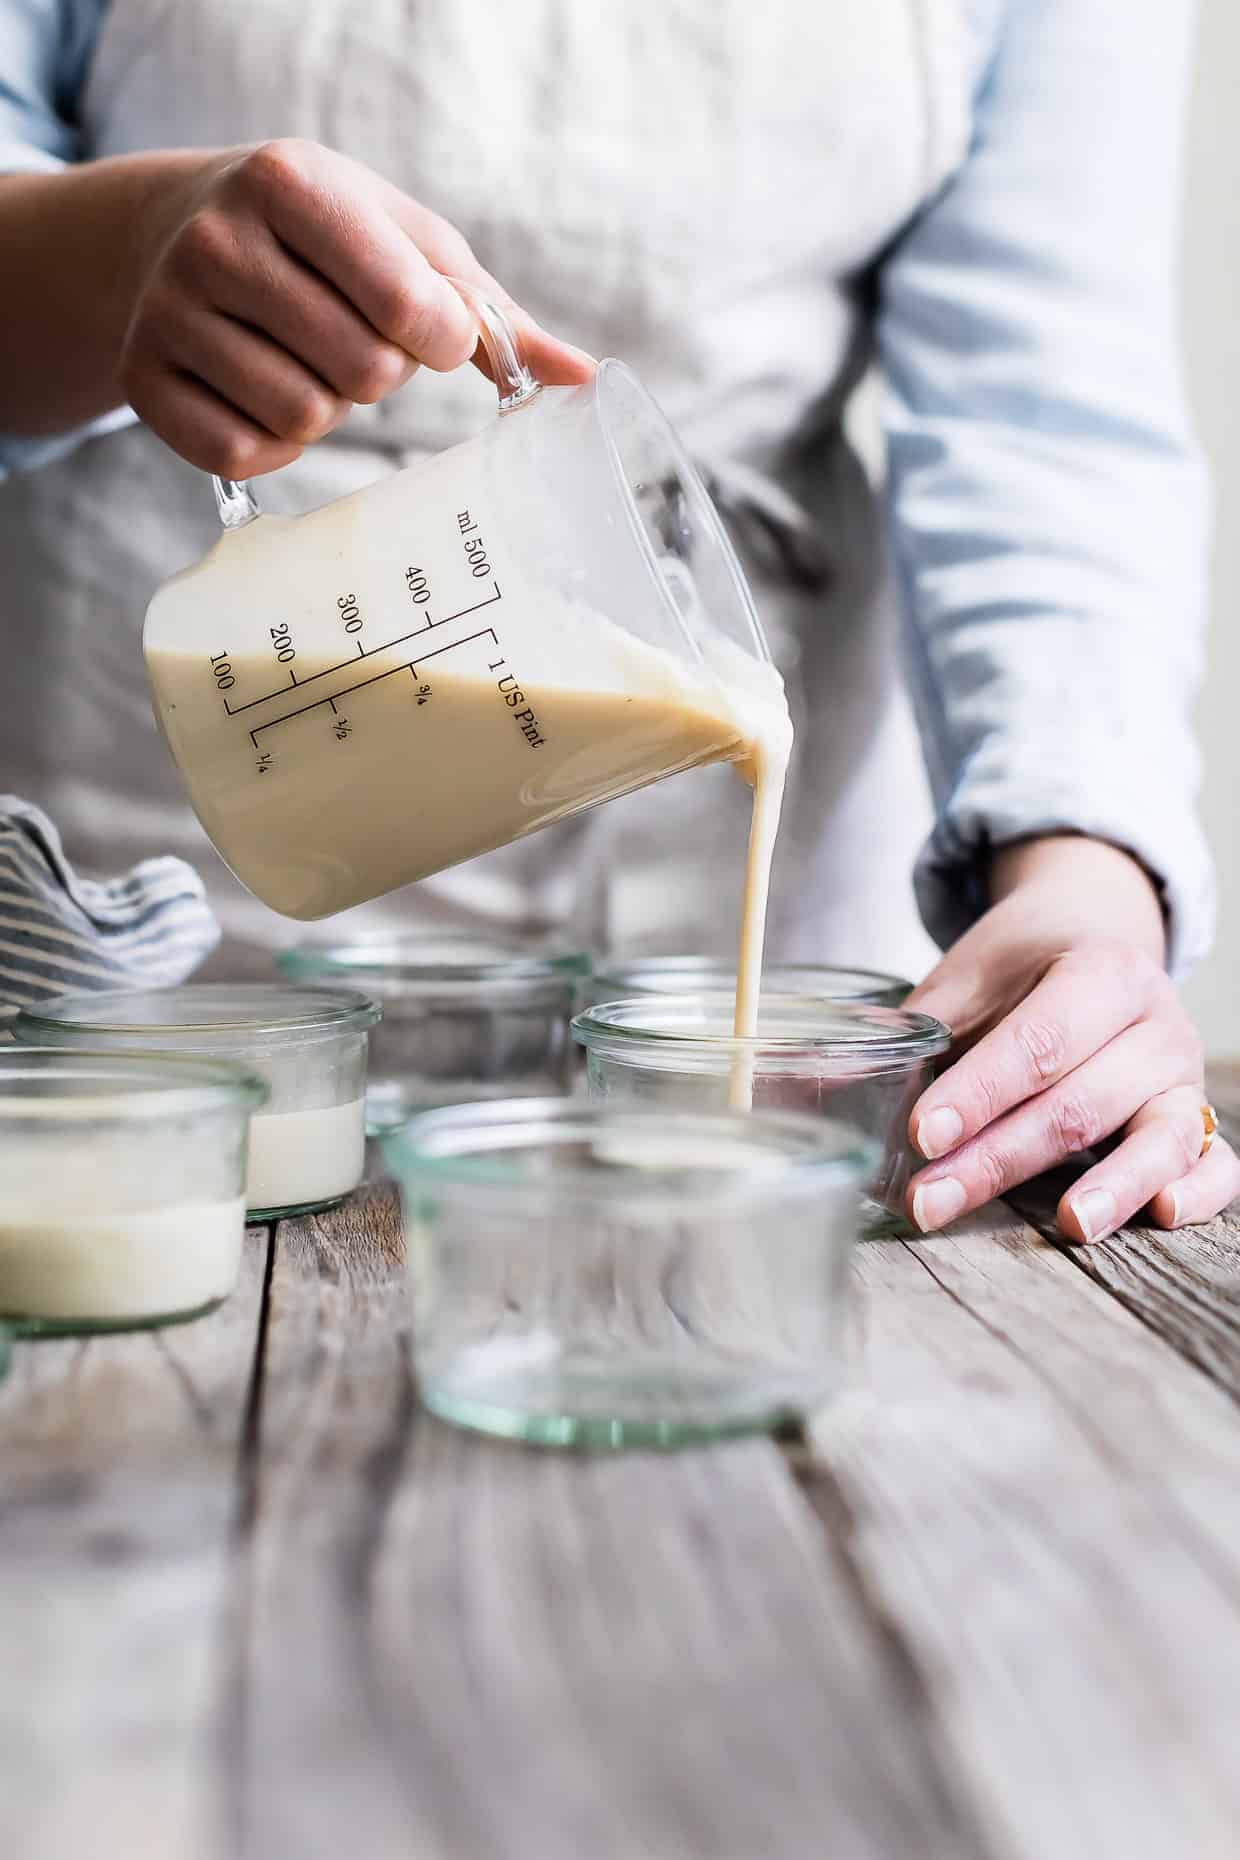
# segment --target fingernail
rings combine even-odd
[[[1171,1226],[1176,1227],[1180,1224],[1181,1214],[1181,1201],[1178,1189],[1171,1185],[1166,1191],[1171,1207]]]
[[[967,1197],[966,1190],[958,1179],[948,1176],[920,1186],[914,1191],[912,1206],[914,1221],[921,1232],[926,1233],[944,1226],[963,1210]]]
[[[948,1153],[959,1143],[963,1133],[963,1119],[953,1107],[945,1106],[933,1110],[920,1119],[917,1126],[916,1141],[923,1156],[928,1160],[934,1160]]]
[[[1115,1198],[1111,1192],[1103,1189],[1092,1189],[1070,1201],[1069,1205],[1086,1241],[1091,1241],[1114,1226]]]

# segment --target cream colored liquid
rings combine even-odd
[[[705,668],[635,636],[586,604],[524,579],[522,552],[481,484],[477,462],[467,446],[298,519],[261,518],[224,536],[204,561],[164,584],[149,609],[143,644],[158,716],[205,829],[238,877],[273,910],[304,920],[337,913],[679,770],[730,759],[756,788],[738,968],[737,1031],[754,1032],[770,867],[791,733],[779,674],[718,637]],[[738,1068],[734,1102],[748,1103],[748,1084]]]
[[[251,1120],[245,1202],[251,1210],[293,1207],[307,1203],[332,1201],[346,1194],[359,1184],[364,1170],[365,1104],[362,1098],[339,1105],[256,1115]]]
[[[782,682],[773,667],[763,666],[751,675],[745,716],[747,752],[736,764],[737,772],[753,786],[753,802],[743,887],[733,1032],[736,1038],[751,1039],[756,1036],[772,863],[782,807],[793,734]],[[747,1111],[752,1107],[753,1067],[749,1053],[738,1053],[731,1070],[729,1101],[731,1109]]]
[[[100,1183],[100,1211],[58,1212],[53,1185],[23,1208],[0,1204],[0,1313],[60,1321],[116,1321],[185,1313],[229,1294],[237,1280],[246,1211],[241,1199],[126,1212],[107,1208],[108,1183]]]
[[[274,910],[303,919],[332,914],[508,842],[557,819],[640,785],[664,769],[683,769],[738,753],[737,725],[705,678],[696,692],[669,675],[670,657],[654,666],[663,688],[586,689],[543,682],[500,687],[513,673],[426,671],[427,698],[418,705],[419,682],[408,671],[366,691],[364,709],[346,699],[337,707],[349,734],[335,737],[330,712],[320,710],[282,725],[279,745],[259,780],[252,754],[238,754],[235,738],[217,731],[217,694],[203,681],[201,655],[160,648],[147,653],[166,728],[177,743],[194,806],[207,832],[239,878]],[[253,688],[270,669],[234,653],[238,685]],[[494,649],[465,648],[477,662]],[[310,659],[301,677],[316,676]]]

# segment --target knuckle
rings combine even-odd
[[[994,1121],[1007,1108],[1003,1091],[998,1081],[987,1072],[979,1072],[972,1078],[969,1089],[972,1102],[972,1122],[983,1128]]]
[[[245,158],[240,170],[240,178],[247,188],[264,198],[273,193],[284,193],[304,187],[309,177],[311,145],[299,138],[273,138],[260,144]]]
[[[1065,1030],[1054,1020],[1031,1019],[1018,1022],[1015,1035],[1017,1044],[1022,1056],[1037,1079],[1044,1081],[1054,1076],[1063,1064],[1067,1046]]]
[[[1201,1122],[1195,1119],[1191,1123],[1187,1120],[1176,1120],[1173,1133],[1177,1149],[1181,1173],[1185,1174],[1200,1160],[1203,1134]]]
[[[419,242],[428,248],[433,247],[436,260],[441,269],[447,262],[456,265],[462,274],[466,271],[482,273],[468,240],[455,224],[432,209],[428,209],[425,230]]]
[[[996,1197],[1015,1182],[1018,1173],[1013,1170],[1011,1157],[1002,1149],[992,1144],[977,1146],[970,1159],[970,1173],[988,1200]]]
[[[261,438],[238,429],[232,429],[218,435],[211,443],[212,462],[209,468],[222,477],[237,480],[252,476],[262,469],[263,450]]]
[[[1103,1135],[1102,1120],[1094,1106],[1085,1098],[1077,1094],[1068,1094],[1056,1099],[1048,1109],[1049,1136],[1060,1154],[1069,1155],[1092,1148]]]
[[[388,279],[381,288],[381,305],[384,327],[400,332],[401,345],[413,356],[419,357],[434,344],[441,318],[437,306],[402,286],[399,280]]]
[[[404,382],[411,358],[395,345],[374,344],[349,372],[345,387],[351,399],[362,404],[370,404],[380,400]]]
[[[1124,993],[1145,1004],[1162,988],[1169,985],[1165,972],[1149,955],[1136,944],[1122,939],[1109,939],[1095,946],[1093,954]]]
[[[225,214],[205,205],[192,213],[180,229],[170,256],[177,271],[195,276],[205,271],[218,271],[228,264],[234,253],[234,237]]]
[[[325,392],[309,387],[291,394],[280,428],[281,436],[299,444],[310,443],[328,430],[335,416],[335,404]]]

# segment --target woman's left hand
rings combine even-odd
[[[1164,971],[1162,909],[1144,869],[1119,849],[1083,838],[1060,837],[1023,843],[998,852],[992,874],[995,903],[914,992],[907,1004],[952,1026],[958,1057],[922,1095],[909,1118],[912,1143],[929,1164],[911,1178],[906,1205],[920,1231],[934,1230],[1073,1155],[1119,1137],[1114,1147],[1073,1185],[1057,1207],[1060,1230],[1071,1240],[1098,1240],[1146,1208],[1153,1223],[1168,1228],[1209,1219],[1240,1193],[1240,1162],[1221,1135],[1208,1144],[1201,1038]]]

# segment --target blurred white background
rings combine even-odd
[[[1185,268],[1186,331],[1191,383],[1200,434],[1214,467],[1216,512],[1213,601],[1208,670],[1199,713],[1206,768],[1205,818],[1220,877],[1220,919],[1215,953],[1188,986],[1186,998],[1200,1021],[1209,1053],[1240,1055],[1240,574],[1240,115],[1240,7],[1235,0],[1201,0],[1201,25],[1188,166]]]

